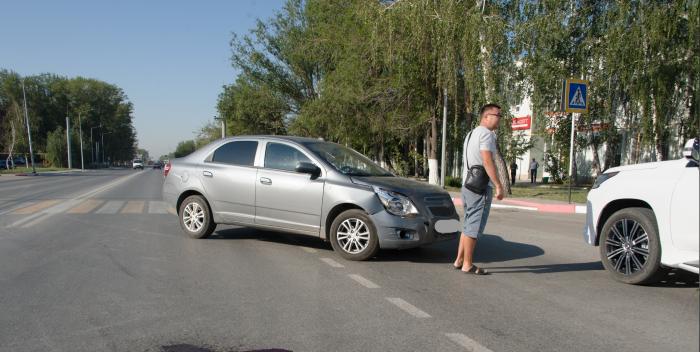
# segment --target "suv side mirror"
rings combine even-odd
[[[312,163],[306,162],[299,162],[295,168],[295,172],[301,173],[310,174],[312,179],[316,178],[320,175],[321,171],[319,167]]]
[[[700,160],[700,138],[695,138],[687,141],[684,147],[683,152],[683,156],[688,159],[691,159],[696,161]]]

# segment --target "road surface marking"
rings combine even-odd
[[[332,267],[337,268],[342,268],[345,266],[330,258],[321,258],[319,259]]]
[[[445,335],[451,340],[459,345],[463,347],[468,351],[475,352],[494,352],[489,349],[483,346],[477,342],[465,335],[460,333],[446,333]]]
[[[124,203],[124,201],[120,201],[116,200],[118,201],[109,201],[99,209],[95,212],[98,214],[116,214],[121,208]]]
[[[423,311],[404,300],[400,298],[390,297],[386,297],[387,300],[409,314],[417,318],[432,318],[429,314]]]
[[[45,200],[34,204],[14,211],[13,214],[23,215],[32,214],[41,211],[57,204],[60,200]]]
[[[23,202],[18,205],[18,201],[7,205],[8,210],[3,210],[0,214],[1,215],[8,214],[6,213],[11,213],[17,210],[31,205],[34,202]]]
[[[316,250],[312,248],[302,246],[301,248],[308,253],[317,253],[317,250]]]
[[[148,213],[151,214],[166,214],[167,212],[167,208],[165,203],[161,201],[149,201],[148,209]]]
[[[360,284],[371,289],[378,288],[381,286],[379,286],[373,282],[357,274],[349,274],[348,276]]]
[[[92,212],[95,209],[103,203],[103,201],[102,200],[94,199],[88,199],[83,202],[77,206],[76,206],[72,208],[67,211],[68,214],[84,214]]]
[[[140,214],[142,213],[144,209],[145,203],[144,201],[128,201],[127,203],[121,211],[122,214]]]

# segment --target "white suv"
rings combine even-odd
[[[144,167],[143,161],[140,159],[134,159],[132,164],[132,168],[135,169],[140,168],[138,169],[143,169]]]
[[[683,152],[684,157],[676,160],[623,166],[610,169],[598,177],[588,195],[587,208],[587,220],[584,236],[587,244],[599,246],[602,263],[615,279],[630,284],[653,283],[664,272],[663,267],[679,268],[698,273],[699,247],[699,186],[698,139],[688,141]]]

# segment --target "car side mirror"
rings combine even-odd
[[[683,156],[688,159],[694,160],[696,162],[700,160],[700,138],[695,138],[693,139],[689,139],[685,144],[683,151]]]
[[[320,176],[321,170],[319,167],[312,163],[308,162],[299,162],[296,167],[295,170],[296,172],[301,173],[310,174],[312,179],[314,179]]]

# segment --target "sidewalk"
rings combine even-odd
[[[492,208],[498,208],[513,209],[551,213],[570,214],[586,214],[586,205],[574,203],[570,204],[566,202],[544,199],[522,198],[510,198],[506,197],[501,201],[494,199],[492,203]],[[463,206],[460,193],[458,192],[451,191],[450,194],[455,205],[456,206]]]

